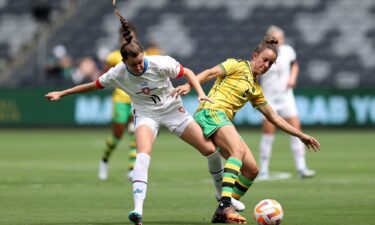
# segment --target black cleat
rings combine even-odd
[[[138,225],[142,225],[142,215],[134,211],[131,211],[128,216],[130,221],[134,223],[132,224]]]
[[[246,219],[236,212],[236,211],[232,205],[225,204],[221,202],[220,202],[212,218],[212,223],[222,223],[241,224],[247,224]]]

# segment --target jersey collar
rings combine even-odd
[[[132,75],[135,76],[139,76],[143,75],[148,68],[148,63],[149,65],[148,60],[145,56],[144,58],[144,69],[141,74],[138,75],[134,73],[129,70],[126,64],[125,63],[127,71]]]

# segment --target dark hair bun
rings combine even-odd
[[[278,44],[278,40],[273,36],[269,36],[267,35],[263,40],[263,42],[267,44],[276,45]]]
[[[273,36],[268,36],[268,35],[264,37],[263,42],[270,45],[276,45],[280,42]]]

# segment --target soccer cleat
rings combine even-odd
[[[129,181],[133,181],[132,180],[134,174],[134,171],[133,170],[129,170],[127,174],[127,178]]]
[[[307,169],[301,170],[298,171],[298,175],[301,179],[310,178],[314,177],[316,175],[316,171],[312,170],[305,168]]]
[[[244,211],[246,207],[245,204],[238,200],[232,197],[231,199],[231,203],[234,208],[237,212],[241,212]],[[221,198],[221,197],[216,194],[215,196],[217,201],[219,202]]]
[[[142,225],[142,215],[134,211],[131,211],[128,216],[129,220],[132,222],[134,223],[132,224],[138,225]]]
[[[231,199],[231,203],[234,208],[237,212],[241,212],[245,210],[245,204],[238,200],[232,197]]]
[[[212,218],[212,223],[221,223],[240,224],[245,224],[247,223],[245,218],[235,211],[234,207],[231,205],[225,205],[224,203],[220,202]]]
[[[108,176],[108,167],[107,163],[102,160],[101,159],[99,166],[98,176],[100,180],[107,180]]]
[[[257,177],[256,179],[259,181],[265,180],[269,180],[270,178],[270,177],[269,173],[263,172],[264,173],[260,173]]]

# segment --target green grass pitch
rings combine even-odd
[[[97,180],[97,170],[105,139],[110,129],[43,129],[39,130],[23,129],[0,129],[0,225],[17,225],[21,224],[34,225],[103,225],[130,224],[126,216],[133,206],[130,182],[126,180],[127,150],[125,139],[114,153],[110,165],[109,179],[104,182]],[[249,224],[255,224],[251,216],[253,207],[262,199],[273,198],[280,202],[285,212],[283,224],[292,225],[352,225],[357,224],[366,225],[375,224],[375,163],[374,130],[309,130],[308,133],[318,138],[323,148],[318,153],[308,152],[308,163],[311,168],[317,170],[317,177],[307,180],[297,179],[287,134],[277,133],[271,164],[271,171],[289,172],[293,175],[290,179],[274,181],[256,182],[242,200],[248,208],[242,213],[247,219]],[[207,168],[206,160],[197,151],[169,133],[162,131],[155,144],[150,168],[148,193],[144,208],[144,224],[161,225],[188,225],[209,224],[217,204],[214,198],[214,190]],[[260,129],[240,130],[241,134],[257,157]]]

